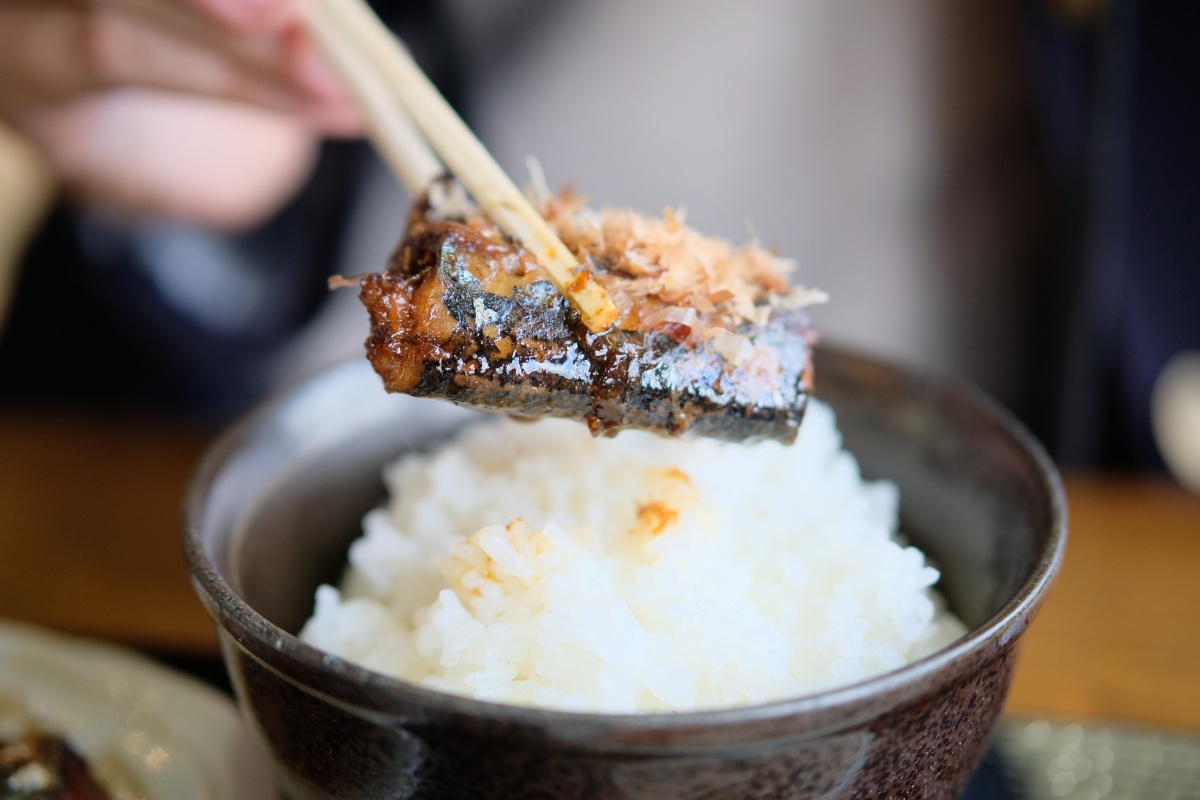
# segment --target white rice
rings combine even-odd
[[[655,712],[734,706],[785,698],[856,681],[903,665],[952,641],[965,631],[931,588],[939,576],[918,550],[897,540],[898,491],[890,482],[864,483],[854,458],[843,450],[831,409],[813,401],[796,444],[731,445],[710,440],[676,440],[630,431],[611,439],[593,439],[579,423],[551,420],[523,424],[503,419],[471,427],[433,455],[407,455],[385,471],[391,503],[366,515],[364,536],[353,544],[342,589],[322,585],[317,591],[315,612],[301,634],[306,641],[377,671],[438,689],[491,701],[580,711]]]

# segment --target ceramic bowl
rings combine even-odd
[[[893,479],[902,489],[902,528],[942,570],[941,590],[971,631],[955,644],[895,671],[832,691],[752,707],[667,715],[599,715],[512,707],[439,693],[377,674],[305,644],[295,636],[310,612],[319,583],[337,580],[364,513],[383,499],[381,467],[406,449],[431,447],[472,415],[447,404],[385,394],[365,361],[337,367],[259,408],[216,443],[196,475],[186,506],[185,547],[197,592],[214,619],[239,702],[287,795],[295,800],[391,798],[567,798],[669,800],[733,798],[952,797],[960,793],[982,754],[1008,689],[1019,639],[1042,602],[1060,562],[1065,542],[1065,508],[1059,477],[1041,448],[1007,413],[972,389],[852,354],[822,349],[816,358],[817,394],[835,407],[847,447],[858,457],[866,476]]]

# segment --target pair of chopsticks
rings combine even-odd
[[[534,256],[560,292],[572,303],[589,329],[596,333],[610,328],[618,313],[610,297],[578,261],[433,85],[414,60],[364,0],[309,0],[309,26],[363,113],[374,145],[408,190],[419,197],[431,182],[448,170],[457,177],[501,230],[522,243]]]

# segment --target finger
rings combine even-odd
[[[64,58],[65,49],[71,41],[66,32],[75,29],[79,10],[66,3],[49,0],[16,1],[0,4],[0,76],[4,76],[0,88],[0,111],[9,116],[15,111],[57,101],[74,93],[80,82],[73,69],[74,56]]]
[[[87,203],[124,213],[172,216],[229,229],[251,227],[276,211],[292,195],[310,171],[316,153],[317,137],[294,118],[223,101],[128,88],[78,100],[36,116],[34,127],[45,150],[51,155],[73,195]]]
[[[216,25],[226,33],[257,34],[273,32],[300,19],[302,11],[299,0],[74,0],[81,3],[104,4],[118,4],[128,7],[136,7],[146,12],[185,18]]]
[[[263,0],[270,14],[257,26],[243,26],[243,30],[232,34],[204,6],[214,0],[102,0],[106,3],[142,17],[172,31],[176,37],[186,38],[215,51],[222,51],[245,68],[266,72],[320,98],[339,98],[344,92],[334,72],[319,53],[308,33],[300,7],[292,0]],[[235,6],[241,8],[242,0],[236,0]]]
[[[290,110],[311,99],[282,74],[290,57],[283,42],[263,40],[238,44],[236,52],[212,49],[199,37],[189,37],[115,5],[99,4],[88,9],[52,0],[0,3],[0,64],[5,90],[0,101],[8,105],[45,106],[91,91],[126,85],[138,85],[222,97]]]
[[[298,3],[293,0],[183,0],[183,4],[188,6],[214,18],[232,30],[244,32],[261,32],[276,29],[299,17],[300,11]]]
[[[231,32],[204,10],[196,7],[197,0],[93,0],[94,5],[122,11],[133,21],[140,20],[143,30],[155,29],[163,34],[162,39],[190,45],[222,55],[233,64],[259,76],[273,80],[319,98],[337,97],[341,90],[332,71],[319,56],[310,40],[298,10],[289,0],[272,0],[276,23],[268,30],[252,32]],[[97,24],[101,26],[105,24],[102,16]]]
[[[286,87],[307,96],[304,108],[308,120],[326,133],[343,136],[360,136],[364,128],[361,116],[336,74],[318,50],[301,15],[298,5],[290,0],[281,0],[274,5],[276,27],[267,33],[233,36],[205,17],[205,12],[192,7],[195,0],[103,0],[152,21],[177,40],[189,41],[204,49],[223,53],[231,63],[263,78],[282,83]]]

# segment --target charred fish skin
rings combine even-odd
[[[361,298],[373,319],[367,352],[387,389],[516,415],[569,417],[585,420],[594,434],[613,434],[625,428],[651,429],[677,436],[687,434],[736,441],[775,439],[789,444],[795,438],[807,401],[809,359],[806,315],[801,311],[773,310],[765,326],[737,332],[754,335],[754,356],[735,368],[706,343],[680,342],[666,332],[613,330],[598,334],[588,331],[573,308],[518,246],[489,240],[465,224],[450,222],[415,223],[385,274],[364,277]]]
[[[673,435],[687,434],[744,442],[771,438],[788,444],[794,441],[807,404],[809,377],[805,367],[810,359],[808,339],[796,333],[804,330],[805,316],[802,312],[774,312],[764,328],[754,332],[755,353],[746,364],[733,368],[708,345],[682,345],[665,335],[646,333],[643,354],[632,367],[628,389],[622,401],[628,427],[665,429]],[[744,329],[738,332],[748,335],[752,332]]]
[[[496,266],[492,247],[466,227],[451,222],[416,226],[384,275],[368,275],[363,279],[361,298],[371,314],[372,332],[367,344],[368,355],[388,390],[449,400],[490,410],[519,414],[585,417],[591,409],[592,364],[569,327],[570,307],[550,282],[536,278],[533,265],[510,280],[513,264]],[[423,257],[436,252],[436,260]]]

